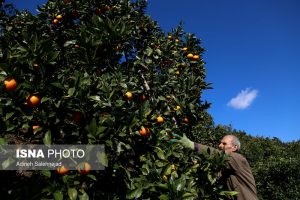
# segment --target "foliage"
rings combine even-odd
[[[142,1],[133,2],[121,0],[115,1],[69,0],[59,1],[49,0],[40,10],[38,16],[27,12],[17,12],[13,14],[5,13],[5,23],[1,24],[3,32],[0,38],[0,82],[14,77],[18,85],[15,91],[6,91],[4,85],[0,88],[0,137],[5,139],[8,143],[67,144],[104,144],[106,152],[106,169],[102,171],[94,171],[88,175],[82,175],[73,171],[66,175],[60,175],[52,171],[19,172],[15,173],[1,172],[2,182],[1,193],[5,199],[126,199],[223,199],[228,193],[222,187],[219,173],[226,163],[224,155],[195,155],[182,147],[168,143],[171,132],[186,133],[188,137],[208,144],[213,143],[215,138],[209,130],[212,126],[212,119],[207,112],[209,104],[201,100],[202,91],[209,88],[209,84],[205,81],[205,69],[202,57],[204,50],[200,45],[200,41],[195,35],[184,32],[181,24],[170,33],[165,34],[151,18],[145,14],[146,2]],[[36,96],[42,101],[33,107],[27,99],[32,95]],[[150,133],[142,136],[138,133],[142,127]],[[156,123],[157,116],[165,118],[163,123]],[[186,57],[190,53],[197,56]],[[39,128],[33,129],[37,124]]]

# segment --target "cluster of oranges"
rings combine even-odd
[[[39,105],[41,102],[41,100],[39,96],[35,95],[29,95],[26,100],[26,104],[31,107],[35,107]],[[4,81],[4,86],[6,91],[10,91],[12,92],[16,90],[17,86],[17,82],[13,77],[12,79],[8,79]],[[33,130],[40,128],[40,126],[39,125],[35,125],[33,126],[32,127]]]
[[[40,99],[41,98],[36,95],[32,95],[28,96],[26,101],[27,105],[31,107],[35,107],[39,105],[41,101]],[[7,91],[15,91],[17,87],[17,82],[16,80],[12,78],[13,79],[8,79],[4,81],[4,86]]]
[[[144,137],[148,137],[150,134],[150,129],[146,127],[142,126],[140,130],[139,129],[139,134]],[[124,94],[124,98],[129,101],[131,101],[132,100],[134,95],[130,92],[128,91]],[[165,122],[165,118],[161,116],[158,116],[156,119],[156,123],[159,124],[161,124]],[[140,94],[140,99],[144,101],[145,99],[146,101],[146,98],[144,94],[142,94],[141,96]],[[175,108],[174,106],[174,111],[177,111],[181,109],[181,108],[178,104]],[[187,124],[189,121],[187,117],[185,117],[182,121]],[[171,99],[172,98],[171,96],[167,96],[167,99]]]
[[[87,162],[83,162],[85,163],[80,163],[77,168],[78,173],[83,174],[88,174],[91,170],[91,165]],[[63,175],[63,174],[67,174],[69,171],[69,169],[67,167],[63,166],[57,168],[57,173]]]
[[[56,25],[60,22],[58,21],[60,21],[63,19],[62,15],[57,15],[55,19],[53,19],[53,24]]]

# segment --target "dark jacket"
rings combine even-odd
[[[238,153],[232,152],[232,153],[228,155],[228,168],[222,175],[226,180],[226,185],[230,191],[238,191],[238,195],[233,198],[233,199],[238,200],[258,200],[255,182],[254,178],[252,174],[250,166],[245,157]],[[220,151],[214,148],[204,145],[195,143],[195,150],[196,150],[200,153],[208,152],[207,151],[208,147],[212,153],[220,152]]]

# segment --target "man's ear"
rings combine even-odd
[[[234,148],[233,152],[238,152],[238,147],[239,146],[235,145],[231,147]]]

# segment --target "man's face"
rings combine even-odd
[[[219,149],[224,150],[226,154],[230,154],[230,153],[235,151],[237,150],[237,146],[235,145],[233,145],[232,140],[233,140],[232,137],[228,136],[224,136],[219,145]]]

